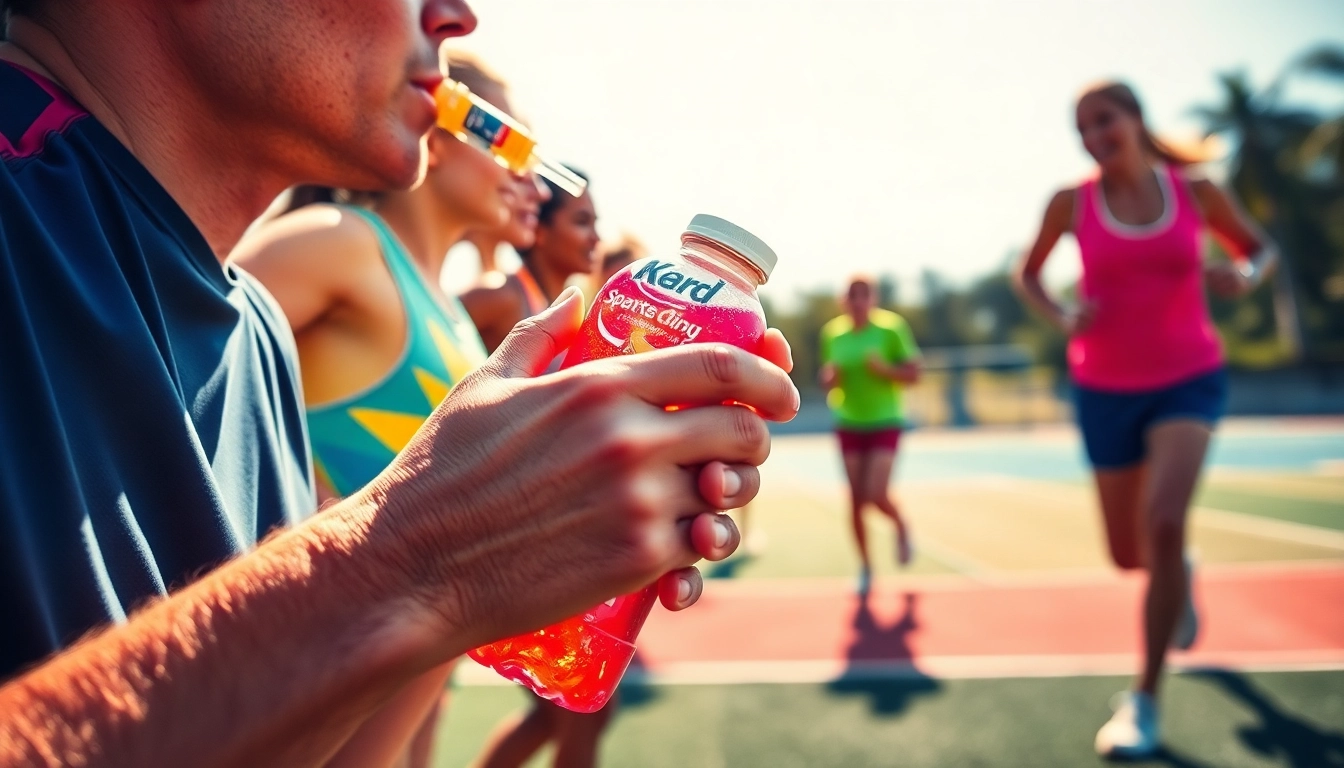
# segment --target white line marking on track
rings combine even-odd
[[[1060,588],[1102,586],[1145,578],[1139,573],[1126,573],[1110,567],[1029,570],[997,573],[992,577],[973,578],[964,574],[929,574],[880,576],[873,580],[874,596],[912,592],[966,591],[988,588]],[[782,577],[763,578],[706,579],[706,597],[722,596],[803,596],[821,594],[853,596],[854,580],[846,577]],[[1307,576],[1344,572],[1344,564],[1339,560],[1316,560],[1222,563],[1200,563],[1198,573],[1201,581],[1246,577]]]
[[[873,681],[923,678],[960,679],[1042,678],[1129,675],[1139,667],[1138,654],[1060,655],[939,656],[905,660],[863,660],[713,661],[669,663],[630,671],[626,677],[631,683],[665,685],[822,684],[849,681]],[[1331,671],[1344,670],[1344,648],[1303,651],[1234,652],[1199,654],[1191,660],[1174,659],[1169,666],[1176,673],[1220,669],[1242,672]],[[463,686],[490,686],[514,684],[473,663],[462,663],[454,677]]]
[[[1320,527],[1203,506],[1193,507],[1191,523],[1264,538],[1337,550],[1344,553],[1344,532]],[[1037,495],[1048,493],[1053,495],[1076,494],[1078,490],[1054,483],[998,475],[993,477],[996,483],[1006,486],[1014,486]]]

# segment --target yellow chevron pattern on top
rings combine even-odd
[[[431,409],[437,406],[446,396],[450,390],[450,386],[431,373],[419,367],[413,367],[413,373],[422,390]]]
[[[387,448],[395,453],[404,448],[425,420],[424,416],[367,408],[349,408],[348,412],[351,418],[359,424]]]
[[[453,381],[458,382],[483,362],[483,360],[472,361],[467,358],[450,338],[447,333],[438,323],[428,318],[426,322],[428,330],[443,361]]]

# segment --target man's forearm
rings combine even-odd
[[[125,624],[91,637],[0,689],[0,764],[182,766],[319,764],[337,749],[364,717],[403,683],[440,660],[434,652],[428,626],[390,596],[394,592],[365,578],[372,555],[365,510],[349,504],[325,512],[304,526],[271,539],[253,553],[224,566],[188,588],[136,614]]]

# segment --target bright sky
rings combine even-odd
[[[764,293],[785,303],[800,290],[838,286],[853,271],[896,274],[904,297],[914,297],[920,270],[932,268],[963,282],[999,266],[1010,250],[1030,240],[1050,191],[1088,172],[1090,165],[1072,128],[1072,99],[1081,86],[1097,78],[1121,76],[1136,87],[1156,129],[1178,137],[1196,135],[1190,106],[1220,99],[1215,73],[1245,68],[1258,86],[1266,84],[1298,53],[1314,43],[1344,39],[1344,0],[1020,0],[475,0],[481,27],[460,46],[477,52],[512,83],[514,105],[535,128],[544,150],[589,172],[604,235],[633,232],[658,252],[675,249],[681,229],[697,211],[719,214],[759,234],[779,252],[780,264]],[[1076,273],[1076,252],[1070,242],[1056,252],[1049,273],[1058,282]],[[1291,95],[1341,100],[1338,91],[1300,89]]]

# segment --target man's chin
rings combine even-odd
[[[419,186],[426,176],[428,155],[427,148],[418,140],[408,146],[403,145],[395,160],[389,157],[389,162],[380,170],[384,187],[390,190],[407,190]]]
[[[342,184],[337,186],[365,191],[404,191],[418,186],[425,177],[425,166],[418,154],[411,156],[402,156],[394,161],[390,159],[386,162],[375,166],[366,166],[356,174],[352,174],[352,181],[357,178],[358,184]]]

